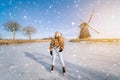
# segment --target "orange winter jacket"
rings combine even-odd
[[[60,49],[64,49],[64,38],[63,37],[59,37],[59,38],[54,37],[51,41],[50,46],[49,50],[50,48],[51,52],[54,48],[54,47],[58,47]]]

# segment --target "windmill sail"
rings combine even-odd
[[[89,28],[90,28],[96,32],[98,34],[100,34],[100,32],[99,32],[95,29],[93,27],[89,26]]]
[[[93,10],[88,20],[88,22],[89,24],[93,16],[94,12],[94,10]]]

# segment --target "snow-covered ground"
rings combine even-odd
[[[99,44],[79,43],[74,43],[66,42],[65,49],[63,52],[63,55],[67,70],[67,72],[65,76],[62,75],[61,70],[61,66],[58,58],[57,57],[56,65],[54,73],[50,74],[51,57],[49,54],[49,49],[48,51],[49,46],[49,42],[47,42],[45,43],[20,44],[10,45],[1,45],[0,48],[0,80],[120,80],[120,45],[114,44],[109,45],[107,44]]]

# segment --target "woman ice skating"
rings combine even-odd
[[[61,33],[59,32],[55,32],[55,35],[50,44],[50,55],[52,55],[52,61],[51,72],[53,72],[55,64],[56,56],[58,55],[59,58],[61,62],[62,66],[62,71],[64,75],[65,71],[66,73],[65,66],[62,56],[62,52],[64,48],[64,38],[63,38]]]

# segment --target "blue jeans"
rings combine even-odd
[[[59,52],[59,49],[56,47],[54,47],[54,49],[52,59],[52,65],[55,65],[56,56],[58,55],[59,59],[60,60],[63,67],[65,66],[62,56],[62,52]]]

